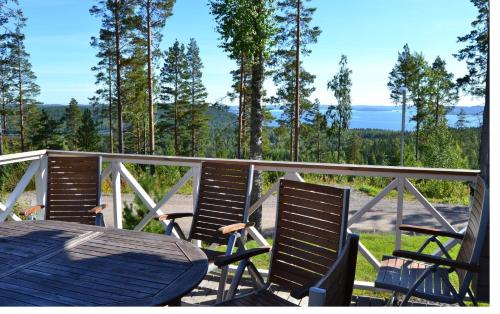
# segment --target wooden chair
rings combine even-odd
[[[30,220],[36,219],[36,215],[40,210],[45,209],[45,219],[73,222],[100,226],[105,227],[102,211],[105,207],[100,201],[101,187],[100,189],[101,157],[62,157],[48,156],[47,189],[46,204],[38,204],[21,213]]]
[[[276,296],[273,292],[277,285],[281,290],[289,291],[294,298],[300,299],[307,295],[310,288],[317,284],[320,279],[327,274],[339,256],[338,252],[342,249],[346,237],[349,196],[351,190],[287,180],[280,180],[275,234],[273,243],[269,275],[265,283],[250,258],[271,251],[268,247],[251,249],[228,256],[217,258],[215,264],[220,267],[236,262],[240,262],[224,302],[219,305],[266,305],[273,306],[294,304]],[[256,291],[233,299],[237,287],[245,269],[255,278]],[[316,287],[324,289],[323,285]]]
[[[397,300],[398,293],[407,294],[400,305],[406,305],[411,297],[414,296],[436,302],[463,305],[467,292],[476,306],[477,302],[470,287],[473,277],[480,269],[479,260],[482,247],[486,236],[489,219],[489,191],[484,181],[478,176],[476,185],[472,192],[473,196],[471,204],[469,221],[465,234],[461,234],[416,226],[401,225],[401,230],[432,235],[424,243],[417,252],[398,250],[394,251],[392,256],[384,256],[382,264],[375,283],[375,287],[387,289],[394,291],[391,303]],[[444,246],[439,240],[437,236],[448,237],[461,240],[461,246],[457,258],[453,260]],[[423,250],[432,242],[437,243],[445,257],[423,254]],[[454,272],[458,273],[459,287],[457,291],[450,281],[449,275]]]
[[[159,216],[160,220],[169,222],[164,233],[171,236],[174,229],[184,240],[200,240],[210,244],[210,248],[202,248],[209,260],[209,272],[218,268],[213,264],[216,257],[223,255],[231,255],[235,246],[240,250],[244,249],[245,230],[255,224],[248,222],[248,212],[253,174],[253,165],[245,165],[231,164],[216,162],[202,162],[197,204],[194,212],[175,213]],[[175,220],[184,217],[192,217],[191,229],[187,238]],[[228,267],[223,267],[218,293],[218,300],[222,300],[228,271]],[[217,251],[211,248],[218,245],[227,245],[226,252]]]
[[[351,304],[352,294],[354,286],[355,275],[356,269],[359,238],[358,234],[349,234],[345,245],[336,261],[328,273],[313,287],[309,288],[309,295],[308,306],[348,306]]]

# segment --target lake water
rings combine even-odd
[[[393,106],[353,106],[351,123],[349,127],[359,129],[373,129],[396,130],[401,130],[401,115],[402,117],[401,107]],[[478,106],[473,106],[471,107],[457,107],[446,116],[448,121],[449,126],[454,127],[457,120],[457,114],[461,108],[465,109],[467,120],[467,126],[472,127],[476,127],[481,124],[482,116],[482,107]],[[414,115],[415,113],[414,109],[406,109],[406,129],[411,130],[415,128],[415,122],[410,121],[410,117]],[[279,118],[283,112],[275,107],[270,107],[270,111],[275,118]],[[325,113],[327,109],[327,105],[320,105],[320,112]],[[230,107],[230,111],[237,114],[238,107]],[[270,126],[277,126],[276,120],[266,125]]]

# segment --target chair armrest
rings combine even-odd
[[[291,290],[290,294],[293,298],[297,299],[301,299],[308,295],[309,291],[310,288],[314,286],[317,282],[316,280],[315,282],[311,282],[307,283],[304,285]]]
[[[237,253],[230,255],[224,256],[220,256],[215,259],[214,264],[219,267],[226,266],[232,263],[265,253],[269,252],[271,248],[269,247],[258,247],[260,248],[256,248],[243,251],[239,253]]]
[[[188,217],[192,217],[194,213],[190,212],[184,212],[182,213],[173,213],[161,215],[158,217],[160,221],[169,220],[173,220],[179,218]]]
[[[463,239],[464,235],[459,233],[452,232],[440,230],[432,228],[423,227],[411,225],[403,225],[405,224],[401,225],[399,229],[403,231],[415,232],[419,233],[432,235],[439,236],[451,237],[457,239]]]
[[[37,212],[45,207],[44,205],[36,205],[31,207],[25,211],[20,214],[27,217]]]
[[[238,223],[218,228],[220,229],[217,230],[223,234],[226,234],[252,227],[256,224],[252,222],[248,222],[246,223]]]
[[[395,250],[392,256],[405,258],[424,262],[429,263],[436,264],[442,266],[446,266],[454,268],[458,268],[474,272],[479,272],[479,266],[448,259],[435,256],[411,251],[399,250]]]
[[[102,212],[106,207],[106,204],[102,204],[102,205],[95,206],[95,207],[89,210],[89,212],[96,214],[98,214]]]

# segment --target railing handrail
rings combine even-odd
[[[335,174],[359,176],[372,176],[395,177],[403,176],[411,178],[424,179],[443,179],[473,181],[480,170],[414,167],[388,166],[364,165],[344,164],[300,162],[230,159],[190,157],[150,155],[106,153],[50,150],[46,150],[47,155],[74,156],[101,156],[104,161],[118,161],[143,164],[188,166],[195,166],[205,161],[231,163],[234,164],[250,164],[254,165],[256,170],[273,171],[281,171],[285,172],[290,171],[305,173]]]
[[[37,151],[33,151],[17,153],[2,155],[0,157],[0,165],[2,165],[21,162],[24,161],[34,160],[38,159],[47,154],[47,150],[35,150]]]

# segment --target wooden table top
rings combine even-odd
[[[162,305],[175,302],[199,284],[206,274],[208,266],[207,257],[200,249],[185,241],[157,234],[92,226],[58,221],[26,221],[18,222],[9,221],[0,224],[0,306],[125,306]]]

